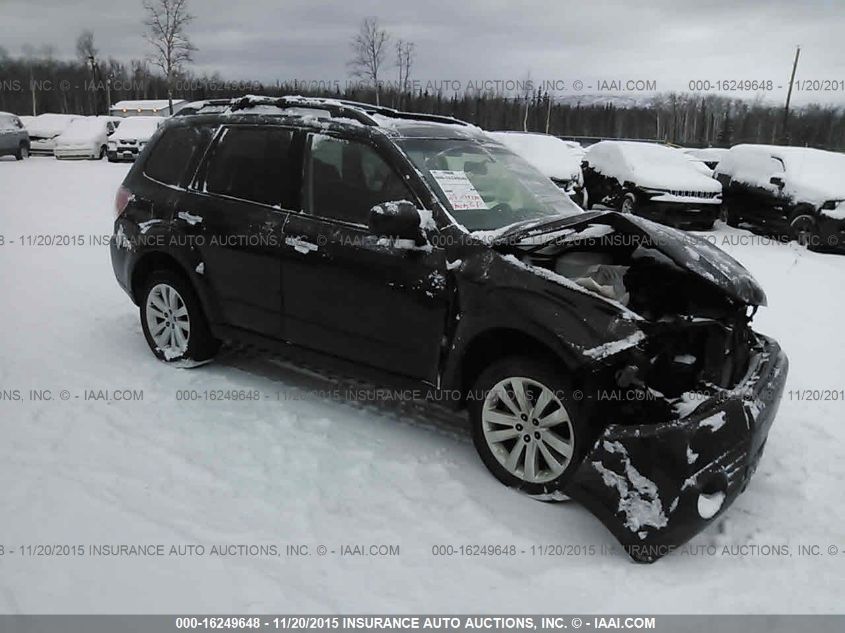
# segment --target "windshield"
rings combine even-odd
[[[456,220],[470,231],[499,229],[518,222],[580,213],[581,209],[544,175],[521,158],[501,146],[472,139],[407,139],[398,142]]]

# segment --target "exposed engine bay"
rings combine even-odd
[[[668,420],[685,410],[685,400],[692,394],[702,400],[735,387],[745,374],[757,339],[749,325],[759,302],[728,291],[715,274],[694,269],[677,261],[680,251],[665,253],[655,235],[638,235],[607,224],[593,222],[572,230],[557,231],[551,240],[538,239],[538,235],[515,244],[512,251],[524,264],[545,268],[600,296],[621,304],[644,319],[641,327],[646,336],[636,346],[604,359],[614,373],[612,382],[629,394],[613,404],[616,416],[627,409],[639,419],[646,412]],[[709,254],[705,246],[699,254],[700,244],[691,241],[686,250],[693,265],[700,266]],[[716,261],[715,272],[723,269],[727,278],[734,274],[724,262]]]

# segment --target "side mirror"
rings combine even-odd
[[[421,243],[425,237],[421,227],[422,223],[420,213],[413,203],[406,201],[384,202],[370,208],[368,219],[369,230],[375,235],[401,239],[413,240],[417,243]]]
[[[780,188],[784,187],[785,184],[783,179],[781,177],[777,176],[773,176],[769,179],[770,184],[774,185]]]

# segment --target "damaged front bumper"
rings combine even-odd
[[[689,540],[723,512],[745,488],[761,456],[768,432],[778,409],[788,372],[788,361],[777,342],[757,334],[759,343],[751,357],[747,373],[737,386],[704,400],[688,415],[669,422],[637,425],[612,424],[605,429],[562,491],[586,507],[610,530],[629,555],[638,562],[653,562]]]

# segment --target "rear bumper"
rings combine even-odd
[[[55,148],[53,152],[56,158],[63,159],[82,159],[94,157],[96,154],[92,148],[73,148],[71,149]]]
[[[758,335],[759,346],[752,356],[747,374],[734,389],[703,402],[690,415],[671,422],[630,426],[610,425],[586,455],[563,492],[584,505],[608,528],[630,556],[638,562],[652,562],[682,545],[722,514],[745,488],[756,468],[781,399],[788,372],[788,359],[774,340]]]

